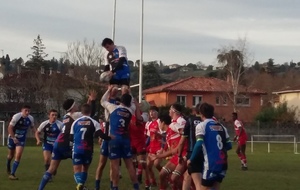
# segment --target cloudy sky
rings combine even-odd
[[[194,63],[201,61],[207,65],[216,63],[217,49],[224,45],[234,44],[237,39],[246,37],[249,44],[249,50],[256,60],[260,62],[266,61],[270,58],[274,59],[275,63],[282,63],[291,61],[300,62],[300,1],[296,0],[173,0],[145,0],[144,35],[144,61],[161,60],[166,64],[177,63],[181,64]],[[33,39],[40,34],[46,47],[46,53],[51,57],[61,58],[60,52],[66,51],[68,43],[83,39],[94,40],[100,43],[103,38],[111,37],[112,31],[113,0],[2,0],[0,8],[0,50],[14,58],[22,57],[26,60],[26,55],[32,52],[30,48],[33,44]],[[127,47],[128,58],[135,61],[139,58],[140,8],[140,0],[117,0],[116,35],[115,43]]]

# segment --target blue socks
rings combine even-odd
[[[118,187],[112,187],[111,190],[118,190]]]
[[[19,162],[18,161],[14,161],[11,174],[14,175],[15,175],[15,173],[19,165]]]
[[[139,185],[140,184],[137,183],[133,184],[133,186],[134,190],[139,190]]]
[[[85,183],[87,179],[87,173],[85,172],[81,172],[81,176],[82,184],[86,184]]]
[[[39,186],[38,190],[43,190],[47,183],[48,183],[49,179],[51,179],[52,175],[52,174],[48,172],[44,172],[46,173],[44,174]]]
[[[81,172],[78,172],[74,174],[74,177],[76,184],[83,184],[82,181],[81,176]]]
[[[77,184],[81,184],[84,185],[87,179],[87,173],[85,172],[78,172],[74,174],[75,181]]]

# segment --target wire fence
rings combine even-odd
[[[271,137],[273,141],[285,141],[285,139],[282,139],[282,137],[276,137],[276,135],[294,135],[299,143],[300,139],[300,124],[294,123],[289,123],[269,122],[262,122],[256,121],[258,122],[244,123],[243,124],[247,134],[249,142],[252,135],[269,135],[267,136],[261,136],[256,138],[255,141],[269,141]],[[231,138],[233,138],[235,134],[234,129],[233,122],[231,123],[224,123],[224,124],[228,130],[228,132]],[[291,140],[287,138],[286,141],[287,140]]]

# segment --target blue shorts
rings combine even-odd
[[[73,153],[72,157],[73,163],[73,165],[87,165],[91,164],[92,160],[93,153]]]
[[[131,148],[130,139],[128,138],[122,138],[118,139],[114,139],[109,141],[109,147],[108,145],[109,155],[109,159],[118,159],[122,158],[127,159],[132,157]]]
[[[52,155],[52,159],[55,160],[62,160],[70,158],[72,158],[72,151],[71,147],[62,147],[54,146],[53,148]]]
[[[226,174],[226,170],[224,170],[220,172],[213,172],[208,170],[204,170],[202,180],[202,185],[206,187],[211,187],[213,186],[215,182],[221,183]]]
[[[18,138],[19,142],[18,144],[15,144],[12,138],[10,136],[7,141],[7,145],[8,149],[13,150],[17,147],[15,146],[20,146],[24,147],[25,145],[25,141],[20,141]]]
[[[104,157],[108,157],[109,156],[108,145],[109,145],[109,141],[103,140],[101,147],[101,155],[106,156]]]
[[[53,150],[53,144],[45,143],[43,143],[43,148],[42,146],[43,150],[44,151],[48,151],[52,152]]]

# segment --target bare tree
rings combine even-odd
[[[235,45],[224,46],[217,50],[218,54],[217,57],[218,63],[222,66],[226,73],[226,80],[230,83],[231,87],[228,97],[232,100],[233,104],[233,110],[237,112],[237,99],[239,95],[240,97],[240,85],[243,79],[243,76],[245,72],[249,67],[253,60],[251,55],[248,50],[248,48],[246,38],[242,39],[238,39]]]
[[[70,62],[74,64],[91,66],[92,65],[100,67],[103,62],[104,58],[104,52],[102,46],[94,41],[90,42],[89,43],[87,39],[84,39],[83,42],[77,41],[78,42],[73,42],[68,44],[68,49],[65,55],[66,60],[67,59],[71,61]]]

